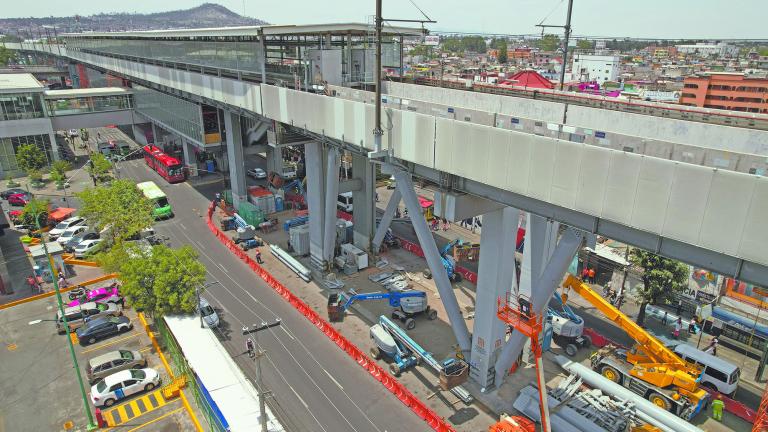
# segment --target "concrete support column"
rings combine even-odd
[[[276,172],[282,175],[283,167],[282,148],[278,147],[267,146],[266,156],[267,168],[267,172]]]
[[[324,243],[323,229],[324,227],[324,214],[325,180],[323,174],[323,162],[322,147],[319,142],[311,142],[305,144],[307,191],[306,191],[309,214],[310,248],[310,253],[312,261],[319,265],[323,265]]]
[[[510,207],[483,214],[483,227],[481,235],[476,305],[470,366],[470,376],[482,389],[494,384],[494,365],[505,340],[506,326],[497,316],[497,299],[504,298],[512,291],[516,282],[515,243],[519,221],[519,210]]]
[[[465,355],[469,354],[471,347],[471,340],[466,322],[463,317],[457,300],[445,269],[433,236],[421,212],[421,208],[409,173],[397,170],[394,174],[397,184],[397,188],[400,192],[408,210],[413,226],[435,282],[441,299],[448,315],[450,324],[460,348]]]
[[[551,297],[562,281],[563,277],[574,256],[582,244],[583,236],[582,232],[569,228],[563,234],[553,253],[549,259],[542,273],[533,286],[533,296],[531,297],[532,311],[538,314],[542,314],[546,308]],[[528,337],[517,331],[513,331],[503,348],[495,364],[495,383],[498,388],[503,381],[512,365],[521,353]],[[526,238],[526,250],[537,239],[533,238]]]
[[[224,116],[229,173],[233,200],[235,203],[247,200],[247,196],[242,138],[242,134],[240,118],[238,114],[225,111]],[[238,208],[237,203],[234,207]]]
[[[261,57],[260,61],[261,65],[261,82],[266,84],[266,62],[267,54],[265,45],[265,41],[263,33],[259,37],[259,42],[261,50]]]
[[[363,186],[361,189],[353,191],[353,243],[360,249],[370,251],[375,227],[375,168],[368,160],[366,156],[352,153],[352,172],[354,177],[362,180]]]
[[[194,145],[187,140],[183,138],[181,138],[184,160],[185,165],[188,167],[189,174],[188,172],[189,177],[196,177],[199,175],[197,162],[195,156],[194,151],[192,147]]]
[[[326,183],[325,194],[324,234],[323,247],[323,258],[329,265],[333,262],[336,237],[337,205],[336,198],[338,194],[339,184],[339,178],[340,158],[338,150],[330,146],[327,150],[327,156],[325,178]]]
[[[157,128],[154,122],[151,123],[152,133],[152,144],[156,146],[157,146],[159,141],[158,142]]]
[[[389,228],[397,210],[402,196],[399,190],[396,189],[392,194],[379,224],[376,230],[372,243],[373,252],[378,253],[383,240]]]

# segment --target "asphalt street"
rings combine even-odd
[[[121,164],[121,177],[130,177],[139,181],[154,180],[169,197],[176,216],[171,220],[160,222],[155,227],[158,233],[170,237],[172,246],[188,244],[197,250],[208,272],[208,282],[219,282],[209,287],[204,295],[220,313],[223,323],[218,332],[223,344],[251,379],[255,378],[255,366],[245,353],[245,339],[240,328],[280,318],[283,325],[264,332],[258,336],[258,344],[267,351],[266,360],[262,362],[265,386],[271,391],[270,406],[288,430],[337,432],[348,431],[418,431],[430,428],[286,302],[222,245],[208,229],[205,223],[205,212],[209,201],[187,183],[171,185],[146,167],[141,159]]]

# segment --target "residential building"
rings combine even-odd
[[[679,53],[684,54],[691,54],[698,55],[702,57],[706,57],[716,55],[716,56],[725,57],[736,56],[739,51],[739,47],[721,42],[716,44],[700,43],[692,45],[677,45],[676,47]]]
[[[575,81],[588,82],[596,81],[600,84],[610,81],[614,81],[619,77],[620,69],[620,57],[615,55],[601,55],[577,53],[574,55],[571,72],[571,80]]]
[[[739,73],[721,73],[712,72],[704,74],[685,77],[683,91],[679,102],[684,105],[768,114],[768,80],[764,77],[756,77]]]

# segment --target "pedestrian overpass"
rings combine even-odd
[[[44,99],[53,130],[63,130],[102,127],[110,125],[131,125],[135,123],[133,108],[132,92],[128,89],[116,87],[109,87],[105,88],[74,89],[64,90],[44,90]]]

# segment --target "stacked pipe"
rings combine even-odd
[[[298,275],[302,279],[306,282],[309,282],[311,279],[311,274],[309,270],[286,252],[279,247],[275,245],[269,245],[271,253]]]

